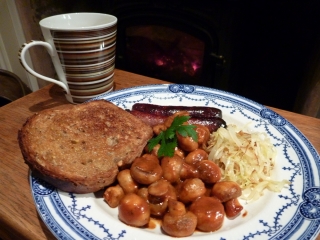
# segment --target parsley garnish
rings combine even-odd
[[[196,126],[192,125],[183,125],[183,123],[188,121],[190,117],[191,116],[178,116],[176,117],[175,117],[170,127],[164,131],[162,131],[159,135],[155,137],[150,140],[149,141],[147,146],[149,151],[150,151],[158,144],[160,144],[160,147],[158,151],[158,155],[159,157],[163,156],[167,156],[171,157],[174,155],[174,151],[178,144],[177,137],[176,133],[179,133],[181,136],[186,137],[188,136],[193,138],[194,141],[198,141],[198,139],[197,134],[195,130]]]

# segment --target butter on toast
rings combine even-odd
[[[64,191],[78,193],[87,193],[97,191],[113,183],[118,172],[118,167],[131,163],[136,157],[140,156],[148,140],[152,137],[153,133],[152,128],[134,116],[110,102],[103,100],[95,100],[82,104],[65,106],[51,110],[44,110],[31,116],[25,123],[19,131],[18,136],[19,145],[26,164],[28,164],[31,170],[37,175],[54,186]]]

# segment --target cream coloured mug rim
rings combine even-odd
[[[70,30],[74,31],[79,30],[90,30],[103,28],[111,26],[118,22],[115,16],[107,14],[99,13],[79,12],[81,13],[70,13],[55,15],[42,19],[39,23],[41,27],[46,28],[52,30]]]

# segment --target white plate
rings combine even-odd
[[[130,109],[133,104],[139,102],[163,105],[211,106],[220,108],[227,123],[234,123],[241,126],[250,122],[252,130],[263,131],[267,133],[276,147],[278,152],[276,162],[275,178],[278,180],[287,179],[293,183],[289,188],[283,189],[281,193],[266,192],[258,201],[248,204],[244,203],[244,209],[241,216],[233,220],[225,219],[223,226],[220,230],[212,233],[205,233],[197,232],[187,239],[198,239],[202,240],[223,239],[312,239],[319,233],[320,213],[320,173],[320,158],[316,150],[301,132],[285,119],[266,107],[248,99],[226,92],[198,86],[171,84],[173,85],[149,85],[126,89],[106,94],[94,99],[106,99],[125,109]],[[112,209],[104,202],[102,197],[96,194],[76,194],[61,192],[30,174],[30,180],[32,192],[37,209],[41,217],[47,226],[58,239],[106,239],[110,240],[119,239],[144,239],[163,240],[172,238],[163,234],[158,226],[154,229],[141,229],[128,226],[120,222],[117,217],[117,209]]]

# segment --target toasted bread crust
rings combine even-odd
[[[72,105],[52,110],[45,110],[36,114],[28,118],[18,134],[19,145],[26,164],[39,176],[61,190],[70,192],[81,193],[95,192],[113,183],[118,172],[118,167],[123,165],[130,164],[136,157],[140,156],[146,143],[152,136],[152,128],[141,121],[124,110],[105,100],[97,100],[86,103],[77,105]]]

